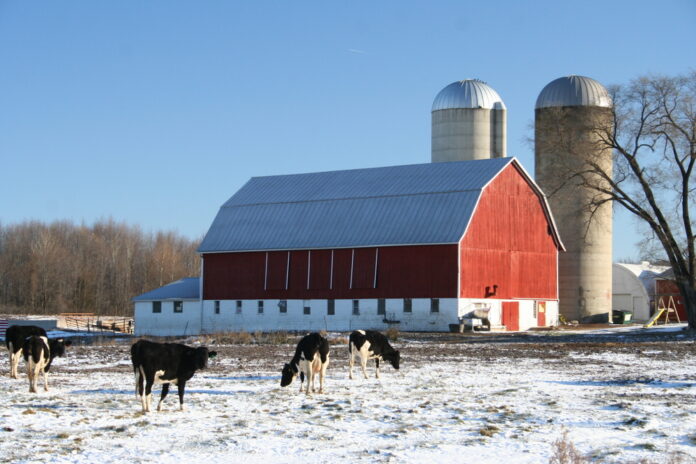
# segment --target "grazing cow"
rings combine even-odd
[[[389,343],[387,337],[379,332],[367,330],[358,330],[352,332],[349,337],[349,350],[350,354],[349,367],[349,377],[353,380],[353,374],[354,358],[357,354],[360,358],[362,371],[365,379],[367,379],[366,367],[368,359],[375,359],[376,365],[376,378],[380,378],[379,369],[380,360],[388,361],[395,369],[399,370],[400,356],[400,352],[392,348]]]
[[[49,340],[46,336],[33,335],[26,338],[23,347],[23,352],[24,358],[27,363],[27,368],[30,386],[28,392],[36,393],[40,373],[43,373],[44,379],[44,389],[48,392],[48,373],[53,359],[57,356],[62,357],[65,353],[65,348],[71,345],[71,341],[62,338]]]
[[[214,351],[210,351],[205,347],[194,348],[182,344],[170,343],[157,343],[144,340],[139,340],[131,346],[131,357],[135,378],[136,397],[141,401],[143,412],[149,412],[151,407],[152,388],[155,383],[162,384],[161,397],[157,407],[160,412],[164,400],[168,393],[170,384],[177,384],[180,406],[180,410],[184,411],[184,396],[185,384],[194,374],[196,370],[206,368],[208,359],[213,358],[218,354]]]
[[[6,331],[5,340],[6,346],[9,352],[10,364],[10,378],[18,378],[18,365],[23,353],[22,352],[26,338],[34,335],[46,337],[47,335],[45,330],[41,327],[30,325],[25,326],[17,325],[12,325]]]
[[[288,386],[299,373],[300,375],[300,391],[302,391],[302,385],[306,375],[307,381],[306,394],[310,395],[310,385],[312,391],[315,391],[315,374],[319,373],[320,384],[319,393],[323,393],[323,388],[325,373],[329,363],[329,344],[327,339],[323,337],[318,333],[312,333],[302,338],[298,344],[294,356],[290,362],[285,364],[282,370],[281,383],[281,387]]]

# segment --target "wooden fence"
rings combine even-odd
[[[92,313],[61,313],[59,316],[58,328],[93,333],[125,333],[132,334],[134,325],[133,318],[109,316],[98,316]]]

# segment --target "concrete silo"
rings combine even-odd
[[[607,186],[600,176],[586,172],[592,163],[611,175],[612,169],[612,151],[601,143],[601,133],[611,127],[612,115],[612,101],[606,89],[598,81],[582,76],[569,76],[554,80],[543,89],[537,99],[535,114],[535,176],[538,184],[546,194],[566,250],[559,258],[559,312],[568,319],[589,322],[598,322],[606,319],[611,310],[612,292],[612,204],[587,185]]]
[[[476,79],[470,79],[452,83],[440,91],[434,100],[432,108],[431,158],[432,162],[456,161],[506,157],[506,108],[498,93],[484,82]]]

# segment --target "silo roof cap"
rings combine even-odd
[[[435,98],[432,107],[432,111],[451,109],[472,108],[495,109],[504,109],[506,108],[499,94],[491,87],[483,81],[476,79],[469,79],[451,83],[440,91]]]
[[[556,79],[545,86],[539,95],[536,102],[536,108],[575,106],[581,106],[612,107],[612,100],[606,88],[597,81],[588,77],[575,75],[571,75]]]

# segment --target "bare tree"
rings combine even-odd
[[[545,141],[568,153],[576,152],[582,162],[559,168],[558,185],[572,183],[594,193],[586,197],[585,207],[591,216],[609,202],[623,207],[648,227],[651,237],[643,245],[659,243],[661,252],[673,269],[675,280],[684,300],[690,330],[696,330],[696,293],[695,282],[696,260],[694,237],[694,224],[691,210],[694,199],[694,188],[690,183],[696,158],[696,71],[684,76],[656,76],[640,77],[624,86],[615,86],[610,89],[614,103],[610,117],[588,118],[584,123],[592,136],[579,141],[572,125],[564,126],[563,117],[554,118],[551,114],[543,123],[554,135]],[[613,156],[613,169],[607,166],[604,155],[610,149]]]

